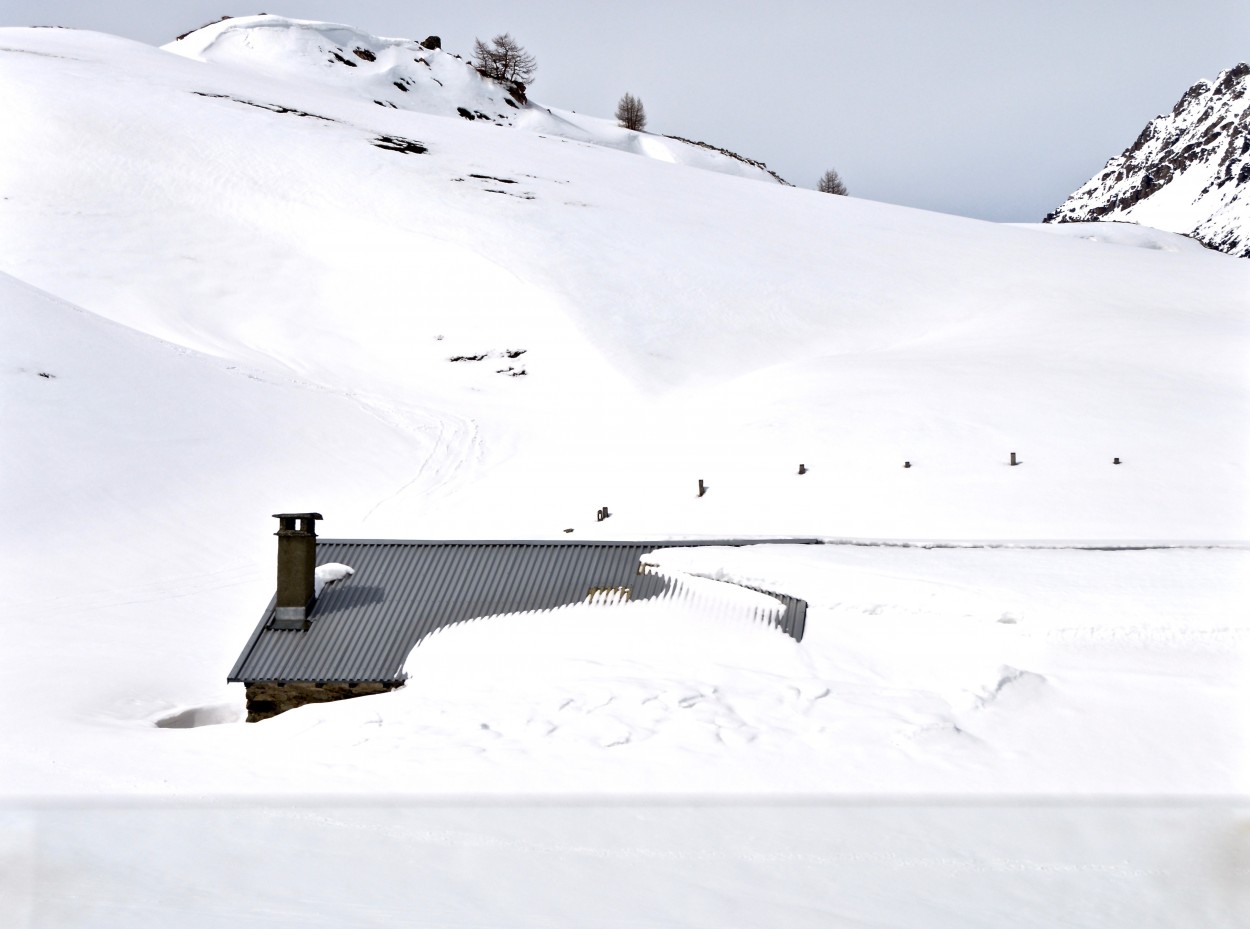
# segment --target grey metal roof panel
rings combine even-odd
[[[820,544],[813,539],[671,540],[632,542],[577,541],[407,541],[318,539],[317,564],[345,563],[356,573],[326,587],[312,609],[307,630],[272,629],[273,600],[227,678],[231,681],[403,682],[403,663],[416,643],[437,629],[470,619],[499,614],[552,608],[583,601],[591,588],[629,587],[633,599],[648,599],[667,591],[671,583],[663,576],[640,572],[639,558],[657,548],[767,544]],[[777,623],[790,636],[802,640],[807,603],[789,596],[753,588],[780,601]]]

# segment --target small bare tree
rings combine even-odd
[[[618,103],[615,114],[620,126],[629,130],[641,131],[645,128],[646,122],[645,110],[641,100],[626,92]]]
[[[847,188],[836,170],[831,168],[822,175],[818,183],[818,191],[825,193],[846,196],[848,192]]]
[[[475,66],[480,73],[500,81],[518,84],[524,86],[532,83],[536,69],[536,59],[506,32],[495,36],[489,44],[475,38],[473,57]]]

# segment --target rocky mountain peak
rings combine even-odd
[[[1221,73],[1215,82],[1199,81],[1189,88],[1168,114],[1156,117],[1143,129],[1134,143],[1044,219],[1046,223],[1101,220],[1131,222],[1189,235],[1208,246],[1241,257],[1250,257],[1250,64],[1242,63]]]

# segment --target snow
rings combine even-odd
[[[1067,808],[1052,803],[906,806],[832,802],[809,806],[761,803],[681,805],[660,798],[567,805],[526,802],[395,802],[383,807],[291,805],[261,810],[240,806],[35,810],[10,819],[1,833],[43,879],[21,895],[0,897],[0,914],[37,914],[46,925],[184,926],[195,929],[261,924],[274,927],[384,926],[399,923],[446,927],[636,927],[772,925],[811,927],[878,925],[915,929],[947,924],[983,929],[1003,926],[1103,929],[1108,925],[1233,927],[1247,894],[1234,859],[1240,842],[1229,808],[1160,803]],[[196,839],[169,843],[170,834]]]
[[[690,165],[718,172],[775,183],[775,179],[759,168],[739,159],[673,139],[619,128],[616,121],[540,106],[520,107],[502,85],[479,76],[469,61],[441,49],[427,49],[415,40],[376,37],[346,25],[322,23],[263,14],[228,19],[205,27],[163,47],[167,50],[191,59],[271,77],[292,78],[321,85],[328,90],[394,108],[444,116],[470,116],[498,126],[514,126],[530,132],[608,147],[669,163]]]
[[[71,30],[0,29],[0,84],[8,93],[0,156],[0,427],[9,453],[0,479],[5,767],[5,920],[14,925],[200,925],[425,921],[429,924],[611,925],[604,899],[637,925],[738,925],[784,911],[799,925],[863,921],[894,925],[1237,925],[1246,905],[1246,666],[1250,507],[1246,486],[1250,265],[1167,234],[1116,226],[1004,227],[783,187],[743,162],[539,103],[514,111],[462,61],[342,27],[250,16],[208,28],[163,50]],[[242,724],[242,689],[223,680],[273,591],[273,512],[323,512],[322,535],[337,538],[669,539],[651,560],[692,595],[487,618],[440,631],[412,650],[405,688]],[[716,581],[782,592],[810,602],[802,643],[748,616],[768,599]],[[820,538],[827,544],[682,547],[683,538]],[[382,136],[421,144],[423,154],[375,146]],[[459,105],[507,120],[461,118]]]
[[[314,574],[314,596],[319,598],[326,585],[355,574],[353,567],[338,563],[326,563],[316,567]]]
[[[1014,224],[1020,227],[1086,241],[1170,252],[1189,251],[1200,251],[1205,248],[1201,243],[1186,235],[1134,223],[1109,220],[1093,222],[1066,222],[1055,224]]]

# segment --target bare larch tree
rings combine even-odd
[[[627,129],[641,131],[645,128],[646,122],[645,110],[641,100],[626,92],[618,103],[615,114],[620,126]]]
[[[847,188],[836,170],[831,168],[822,175],[818,183],[818,191],[825,193],[846,196],[848,192]]]
[[[475,39],[473,56],[475,66],[480,73],[500,81],[519,84],[524,86],[532,83],[536,69],[536,59],[506,32],[493,37],[489,45],[480,39]]]

